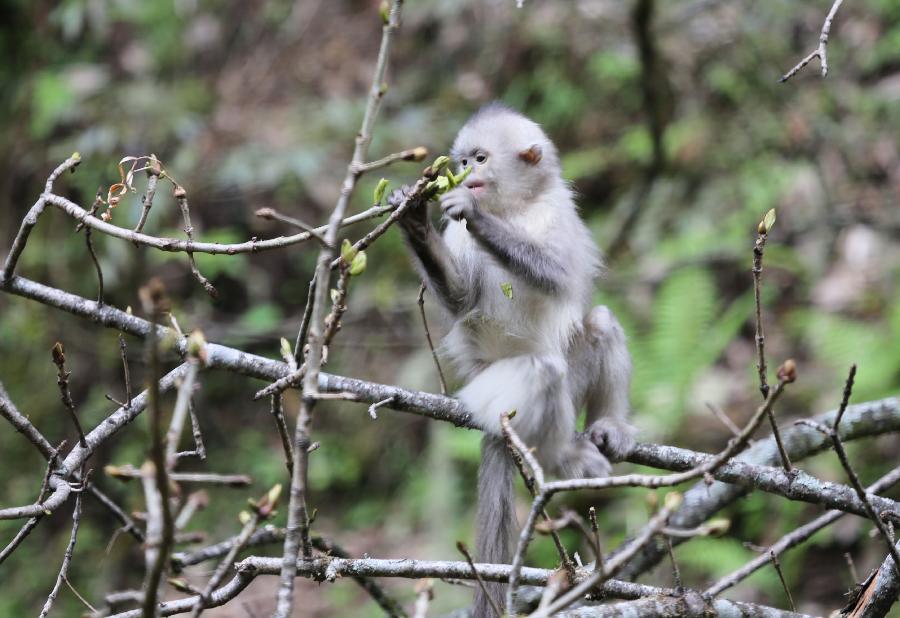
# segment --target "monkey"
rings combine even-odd
[[[511,540],[517,526],[514,508],[514,465],[501,434],[501,415],[515,410],[510,426],[534,452],[541,466],[563,478],[588,478],[609,475],[612,462],[621,460],[634,446],[634,430],[628,420],[631,361],[622,327],[607,306],[589,308],[595,280],[603,267],[600,253],[578,212],[571,189],[563,179],[556,147],[537,123],[510,108],[496,102],[479,109],[461,128],[449,153],[459,169],[473,168],[462,184],[438,198],[445,227],[440,234],[431,222],[426,203],[413,206],[397,221],[422,277],[436,297],[450,327],[440,349],[452,362],[465,383],[456,395],[484,433],[478,484],[478,560],[485,562],[509,562]],[[488,600],[478,588],[473,616],[490,616]],[[406,186],[393,192],[388,201],[397,207],[410,190]],[[585,432],[576,432],[578,410],[586,408]],[[487,594],[500,599],[503,586],[490,583]]]

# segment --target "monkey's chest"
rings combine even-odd
[[[477,305],[463,317],[460,324],[471,344],[478,350],[481,358],[491,360],[525,354],[541,353],[558,346],[558,331],[560,325],[556,323],[556,314],[548,298],[499,270],[491,276],[482,278],[479,284],[479,293]]]

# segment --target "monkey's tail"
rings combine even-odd
[[[515,465],[502,438],[486,434],[482,440],[481,461],[478,478],[478,507],[476,541],[477,549],[477,559],[481,562],[499,564],[508,563],[511,555],[511,541],[517,527],[514,498],[514,487]],[[488,596],[502,609],[505,604],[505,585],[498,583],[486,583],[487,596],[480,586],[476,588],[472,617],[477,618],[491,618],[494,614]]]

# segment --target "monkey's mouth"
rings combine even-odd
[[[466,182],[463,185],[472,191],[477,195],[484,191],[485,187],[485,183],[480,180],[470,180]]]

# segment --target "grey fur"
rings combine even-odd
[[[499,564],[509,563],[511,556],[511,545],[515,531],[518,527],[514,507],[514,482],[515,469],[502,438],[486,434],[482,440],[482,456],[478,478],[478,507],[476,541],[479,562]],[[480,590],[475,595],[473,616],[491,616],[490,603]],[[487,583],[486,588],[489,595],[502,607],[504,594],[504,584]]]
[[[499,104],[480,109],[462,128],[451,151],[460,168],[470,165],[474,168],[463,186],[446,193],[440,200],[446,226],[441,235],[432,227],[425,204],[410,210],[399,222],[424,279],[435,293],[451,327],[441,346],[467,382],[457,395],[485,431],[479,480],[478,560],[508,563],[510,535],[515,528],[513,480],[514,467],[500,437],[500,414],[516,409],[512,425],[547,470],[568,478],[604,476],[633,444],[633,431],[627,420],[631,365],[622,328],[607,307],[597,307],[587,313],[594,283],[601,267],[599,252],[577,211],[569,186],[562,180],[557,149],[535,122]],[[476,592],[474,617],[491,616],[488,601],[480,591]],[[576,433],[576,416],[582,406],[587,408],[586,433]],[[492,586],[488,593],[502,599],[500,586]],[[402,199],[402,189],[390,197],[395,203]],[[536,157],[519,156],[526,151],[541,153]]]

